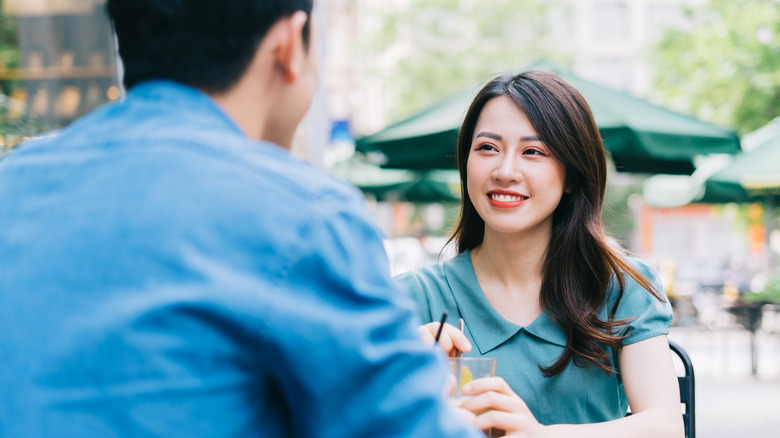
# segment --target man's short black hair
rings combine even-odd
[[[188,84],[209,92],[222,92],[227,90],[239,80],[250,63],[259,44],[275,22],[299,10],[306,12],[310,18],[314,0],[108,0],[107,10],[117,36],[120,56],[123,62],[125,87],[129,89],[141,81],[152,79],[166,79]],[[311,19],[304,26],[304,42],[308,44]]]

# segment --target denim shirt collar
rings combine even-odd
[[[224,128],[237,134],[245,135],[238,125],[208,94],[194,87],[178,82],[166,80],[148,80],[135,85],[127,94],[126,100],[141,99],[147,101],[155,101],[155,104],[160,105],[185,109],[190,112],[210,114],[216,120],[220,120]]]
[[[134,101],[153,102],[155,107],[166,107],[180,111],[182,117],[195,118],[209,125],[211,132],[219,133],[222,141],[218,141],[213,144],[223,144],[226,148],[228,144],[248,144],[256,146],[263,146],[263,153],[271,153],[286,156],[290,156],[290,151],[282,146],[267,141],[251,139],[214,99],[206,93],[190,85],[168,80],[150,80],[139,83],[130,89],[125,99],[128,104]],[[231,142],[231,137],[239,142]],[[177,135],[183,135],[180,131]],[[197,135],[203,135],[202,131]]]
[[[481,354],[485,354],[501,345],[519,333],[524,331],[533,336],[549,343],[564,347],[566,346],[566,337],[559,327],[555,325],[544,310],[529,326],[522,327],[506,320],[492,305],[487,299],[479,284],[471,262],[470,251],[466,250],[452,259],[450,263],[444,264],[444,273],[458,307],[475,345]]]

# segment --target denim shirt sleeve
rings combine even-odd
[[[126,99],[99,109],[52,136],[27,143],[0,159],[0,356],[4,361],[0,379],[0,436],[124,436],[248,437],[252,436],[363,437],[480,436],[447,408],[442,396],[445,365],[417,337],[411,305],[393,286],[382,245],[360,193],[290,156],[289,151],[275,145],[248,139],[209,96],[189,86],[162,81],[152,81],[132,87]]]
[[[313,217],[301,231],[300,241],[304,242],[284,278],[268,326],[278,329],[278,341],[270,358],[276,363],[273,370],[303,429],[295,435],[331,437],[416,437],[481,436],[451,411],[442,397],[445,373],[441,359],[417,337],[411,301],[395,287],[391,280],[385,252],[378,234],[362,204],[341,202],[323,206],[321,217]]]

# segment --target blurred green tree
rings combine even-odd
[[[652,62],[655,72],[655,85],[663,104],[675,110],[696,114],[700,118],[737,129],[742,134],[754,130],[780,115],[780,0],[709,0],[699,5],[685,8],[686,25],[681,28],[667,29],[655,47]]]
[[[627,249],[635,251],[637,242],[635,241],[636,227],[634,212],[631,207],[631,198],[641,194],[643,182],[647,179],[647,175],[641,174],[620,174],[613,173],[608,176],[606,192],[601,217],[608,235],[614,238]]]
[[[59,127],[55,124],[42,122],[31,117],[25,111],[11,110],[13,105],[11,96],[13,91],[23,87],[21,80],[17,78],[9,79],[5,73],[8,69],[17,69],[21,67],[17,21],[15,16],[5,14],[4,0],[0,0],[0,156],[24,140],[41,132]]]
[[[0,0],[0,71],[10,68],[17,68],[19,65],[19,54],[17,30],[14,18],[5,14],[3,6],[4,1]],[[8,110],[9,97],[8,96],[13,85],[12,81],[3,80],[2,74],[0,74],[0,157],[12,146],[5,139],[7,133],[9,129]]]
[[[5,0],[0,0],[0,68],[15,68],[19,66],[18,34],[16,24],[14,17],[5,14],[3,4]]]
[[[369,62],[364,65],[362,75],[380,79],[396,101],[387,109],[387,119],[393,120],[412,113],[467,87],[473,87],[499,73],[512,72],[543,55],[549,59],[550,47],[544,47],[545,37],[549,31],[547,15],[548,7],[541,0],[493,0],[489,2],[474,0],[411,0],[390,2],[383,4],[378,26],[366,26],[366,34],[358,38],[359,52],[392,58],[393,62]]]

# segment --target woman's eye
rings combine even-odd
[[[523,151],[524,156],[525,155],[547,155],[545,154],[541,150],[530,148]]]
[[[493,151],[497,149],[493,146],[489,144],[483,144],[485,143],[478,145],[476,148],[476,150],[480,151],[481,150],[489,151]]]

